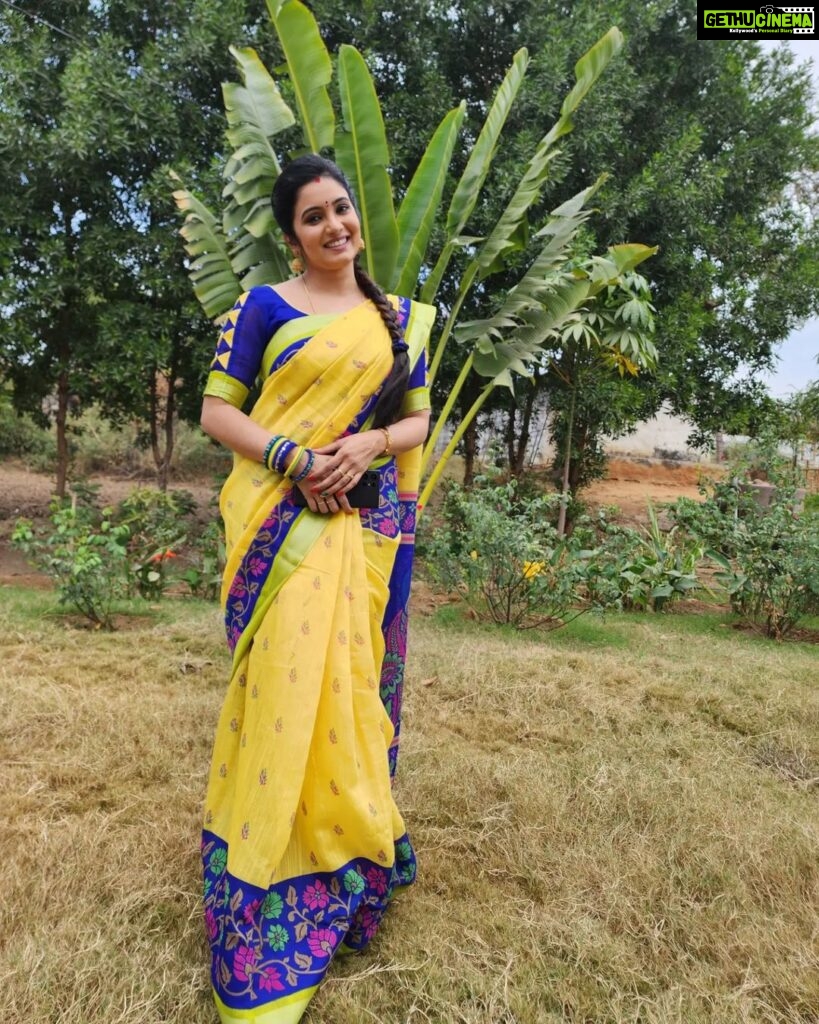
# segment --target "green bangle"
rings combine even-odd
[[[295,452],[289,463],[284,470],[283,475],[284,479],[290,479],[292,473],[301,460],[305,450],[305,446],[299,446],[295,451]]]

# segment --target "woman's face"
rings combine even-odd
[[[322,177],[309,182],[300,189],[295,204],[293,223],[293,232],[307,270],[337,270],[349,263],[355,258],[361,247],[361,232],[359,218],[345,188],[331,177]]]

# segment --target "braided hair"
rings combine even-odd
[[[356,257],[354,265],[355,279],[360,290],[378,310],[392,341],[393,365],[381,388],[373,413],[373,428],[384,426],[396,421],[409,379],[409,364],[408,349],[396,311],[383,290],[364,270]],[[295,237],[293,226],[296,200],[302,187],[320,177],[329,177],[343,187],[357,212],[357,207],[349,183],[341,170],[332,162],[316,154],[307,154],[293,160],[286,165],[275,182],[272,193],[272,210],[278,224],[287,240]]]

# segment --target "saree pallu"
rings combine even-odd
[[[296,1024],[336,953],[363,948],[375,933],[394,890],[415,880],[415,856],[391,790],[399,730],[420,449],[380,465],[381,506],[351,514],[319,515],[293,505],[290,482],[239,456],[221,494],[228,553],[222,596],[233,663],[231,680],[217,729],[207,795],[202,847],[206,928],[211,946],[213,992],[222,1023]],[[368,302],[337,318],[309,317],[288,323],[270,343],[279,353],[251,415],[267,429],[314,448],[363,427],[393,360],[389,339],[377,310]],[[431,307],[400,300],[412,364],[422,356],[434,313]]]

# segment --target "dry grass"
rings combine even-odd
[[[776,646],[683,617],[631,617],[569,635],[521,638],[419,618],[415,619],[398,796],[420,855],[420,882],[398,900],[371,951],[336,964],[306,1017],[310,1024],[474,1024],[761,1022],[803,1024],[819,1022],[818,900],[819,710],[816,649],[806,645]],[[3,897],[0,903],[0,1024],[215,1024],[208,991],[206,946],[199,918],[198,827],[209,749],[227,672],[217,611],[201,604],[164,605],[156,619],[111,636],[76,630],[41,615],[51,596],[3,590],[0,673]]]

